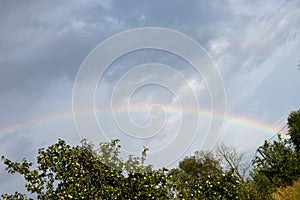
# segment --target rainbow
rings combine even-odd
[[[280,125],[273,125],[268,123],[255,120],[232,114],[227,114],[224,121],[226,123],[231,123],[235,125],[262,132],[262,133],[266,134],[266,137],[271,137],[277,134],[281,134],[282,136],[286,138],[288,137],[287,132],[284,128],[282,131],[282,127],[277,127]],[[72,111],[64,111],[66,112],[55,113],[36,119],[30,120],[26,122],[13,125],[0,130],[0,139],[7,137],[12,134],[15,134],[23,130],[34,127],[57,122],[65,120],[69,120],[73,118],[73,115]],[[195,109],[184,108],[182,113],[185,115],[197,115],[202,118],[211,119],[212,115],[211,111],[203,109],[195,113]],[[145,113],[149,112],[150,105],[146,105],[140,104],[130,108],[130,112],[138,112]],[[168,114],[180,114],[181,110],[176,107],[168,106],[164,106],[164,107]],[[111,109],[106,107],[96,107],[97,114],[111,114]],[[214,117],[221,120],[223,119],[223,115],[215,113]],[[127,109],[121,108],[116,108],[117,112],[127,112]],[[83,111],[79,114],[86,115],[92,114]]]

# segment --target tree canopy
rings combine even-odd
[[[36,194],[36,199],[166,199],[170,197],[166,186],[167,184],[165,170],[152,170],[150,166],[142,166],[142,158],[129,157],[125,162],[119,157],[120,147],[118,140],[114,140],[109,143],[102,143],[100,146],[100,152],[95,151],[92,145],[84,142],[82,146],[77,145],[72,147],[62,140],[59,141],[46,149],[39,149],[37,159],[37,169],[30,169],[33,164],[24,159],[20,162],[12,162],[10,159],[2,157],[9,173],[13,174],[17,172],[21,174],[27,182],[26,189],[31,193]],[[3,199],[25,199],[25,195],[17,193],[13,195],[3,195]]]
[[[298,152],[299,154],[300,146],[300,110],[291,112],[288,118],[288,123],[290,139],[295,148]]]

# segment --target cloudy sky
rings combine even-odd
[[[285,125],[287,116],[291,111],[299,109],[300,91],[300,72],[297,67],[300,59],[300,1],[269,0],[189,1],[119,1],[109,0],[21,1],[1,0],[0,17],[0,154],[18,160],[27,157],[34,162],[37,149],[55,143],[59,137],[71,144],[79,144],[82,137],[99,142],[91,133],[97,131],[89,120],[92,115],[100,125],[102,131],[108,139],[121,138],[125,151],[132,153],[139,152],[144,144],[150,148],[150,153],[162,153],[164,148],[176,145],[183,146],[178,150],[183,152],[182,157],[202,147],[206,132],[215,134],[212,138],[215,142],[230,145],[253,156],[257,147],[266,139],[270,138]],[[79,131],[73,119],[72,104],[73,88],[78,74],[84,60],[93,49],[106,39],[120,32],[142,27],[159,27],[178,31],[193,39],[202,46],[222,81],[221,90],[217,84],[217,80],[198,73],[190,64],[177,55],[157,49],[143,49],[121,56],[108,66],[97,82],[94,110],[96,115],[86,110],[74,114],[86,121],[86,132]],[[10,193],[20,189],[23,183],[18,176],[7,175],[1,162],[0,167],[0,193]],[[212,121],[222,121],[222,112],[218,110],[212,111],[225,102],[226,111],[224,125],[215,129],[210,127]],[[135,89],[130,86],[136,82],[156,82]],[[180,130],[193,133],[180,138],[182,143],[176,138]],[[174,40],[174,44],[179,48],[185,45],[178,40]],[[146,63],[159,63],[163,65],[153,65],[149,72]],[[217,96],[224,90],[226,101]],[[122,44],[111,51],[115,52],[124,47]],[[177,148],[166,151],[171,155]],[[141,136],[135,131],[145,130]],[[129,46],[133,39],[124,43]],[[107,55],[98,55],[100,60]],[[193,58],[193,52],[186,50]]]

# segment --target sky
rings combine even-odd
[[[299,109],[300,91],[300,72],[297,67],[300,59],[300,2],[296,0],[254,0],[170,1],[148,1],[140,0],[126,1],[104,0],[19,1],[1,0],[0,14],[0,154],[15,160],[21,160],[24,156],[34,163],[38,148],[46,147],[54,143],[60,138],[73,145],[80,144],[80,139],[86,138],[97,144],[100,142],[98,132],[108,140],[120,138],[124,153],[135,154],[140,153],[144,145],[149,147],[150,162],[160,165],[175,166],[179,159],[197,150],[210,149],[215,145],[206,145],[208,141],[217,145],[223,143],[253,156],[257,147],[285,126],[289,112]],[[19,175],[10,176],[4,170],[4,165],[0,163],[0,193],[12,193],[17,190],[22,192],[23,181]],[[163,48],[142,48],[122,54],[122,50],[134,44],[144,44],[146,40],[163,46],[182,50],[188,60]],[[89,64],[95,64],[96,71],[104,68],[99,64],[115,53],[118,57],[107,66],[101,75],[92,70],[82,75]],[[76,105],[91,92],[93,104]],[[81,84],[89,84],[94,78],[96,82],[92,91],[90,87],[75,90]],[[193,63],[205,61],[207,65],[194,68]],[[194,50],[188,44],[193,40],[200,48]],[[134,30],[141,30],[142,34],[135,34]],[[93,55],[96,60],[91,62]],[[162,36],[167,31],[167,37]],[[288,131],[284,128],[282,134]]]

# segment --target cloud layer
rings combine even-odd
[[[88,1],[78,0],[72,1],[57,1],[21,1],[17,3],[12,1],[2,1],[0,9],[0,129],[0,153],[15,159],[29,157],[33,160],[37,148],[50,145],[59,138],[63,138],[72,144],[78,144],[79,140],[72,117],[72,91],[77,71],[83,60],[94,47],[112,35],[128,29],[149,26],[154,26],[174,29],[190,36],[203,46],[219,69],[224,81],[226,91],[228,119],[223,129],[221,141],[236,146],[240,149],[252,151],[266,139],[273,136],[263,131],[230,123],[230,116],[241,116],[265,124],[270,124],[278,130],[282,127],[289,112],[299,108],[300,90],[300,74],[297,70],[297,65],[300,58],[300,2],[296,0],[292,1],[251,1],[241,0],[219,1],[178,1],[132,1],[128,2],[108,0]],[[109,107],[111,91],[121,76],[134,66],[151,62],[155,62],[168,65],[184,75],[191,86],[197,93],[201,109],[210,111],[211,106],[210,96],[204,77],[198,76],[188,63],[177,56],[166,52],[151,50],[144,50],[139,52],[133,52],[120,58],[107,70],[96,91],[96,98],[99,108]],[[163,90],[151,87],[142,89],[132,99],[136,105],[148,105],[158,102],[171,105],[176,103],[176,98],[170,93],[162,93]],[[21,179],[5,175],[4,166],[0,164],[0,180],[8,180],[0,183],[0,193],[11,193],[20,188],[20,184],[14,184]],[[159,138],[161,143],[149,142],[155,148],[161,144],[166,144],[175,136],[171,134],[180,117],[169,111],[169,125],[174,124]],[[113,132],[118,130],[112,121],[113,117],[99,113],[99,118],[107,125],[106,129]],[[149,116],[144,113],[133,112],[133,118],[144,124]],[[206,130],[209,124],[209,118],[202,117],[200,131]],[[187,153],[200,148],[201,138],[194,142]],[[130,147],[130,139],[123,145]],[[182,96],[186,90],[182,87]],[[166,78],[172,79],[172,75]]]

